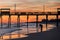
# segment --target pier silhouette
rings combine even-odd
[[[56,26],[57,32],[59,28],[58,23],[58,17],[60,14],[60,10],[59,12],[60,8],[57,9],[57,14],[52,14],[49,12],[46,14],[47,13],[40,14],[36,12],[19,12],[21,13],[17,12],[19,13],[15,12],[15,14],[11,14],[10,12],[10,8],[1,8],[0,11],[1,24],[1,29],[5,27],[2,27],[2,16],[4,15],[8,15],[9,16],[8,21],[8,27],[4,28],[6,29],[7,28],[11,28],[11,16],[14,15],[18,16],[17,21],[17,27],[21,28],[20,27],[20,16],[22,15],[26,15],[27,17],[27,33],[29,33],[28,24],[28,20],[30,15],[33,15],[31,16],[35,15],[36,17],[36,30],[38,34],[38,16],[45,15],[46,16],[46,20],[48,20],[48,16],[50,15],[54,16],[55,15],[57,20],[56,24],[58,25],[56,25],[57,27]],[[48,21],[46,21],[46,28],[47,30],[47,25]],[[42,32],[42,34],[43,34],[43,33]],[[11,37],[10,36],[10,38],[11,38]],[[3,39],[3,38],[2,37],[2,39]]]

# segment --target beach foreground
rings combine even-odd
[[[55,28],[53,29],[48,31],[35,33],[28,34],[29,36],[25,38],[23,38],[11,39],[9,40],[60,40],[60,31],[59,33],[60,29],[59,31]]]

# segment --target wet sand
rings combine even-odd
[[[60,40],[60,29],[58,30],[55,28],[52,29],[48,31],[40,32],[36,33],[32,33],[28,34],[29,36],[25,38],[21,38],[11,39],[9,40]]]

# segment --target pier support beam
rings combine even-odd
[[[56,27],[57,25],[57,31],[59,29],[58,24],[58,14],[56,15],[57,17],[57,22],[56,20],[57,24]]]
[[[29,33],[28,23],[29,15],[27,15],[27,33]]]
[[[11,15],[9,15],[8,22],[8,28],[11,28]],[[9,39],[11,39],[11,32],[9,35]]]
[[[8,28],[11,28],[11,15],[9,15],[8,22]]]
[[[2,22],[2,15],[1,18],[1,28],[3,28],[2,25],[3,25]]]
[[[18,14],[17,21],[17,27],[20,27],[20,18]]]
[[[17,15],[17,27],[20,28],[20,15]],[[18,37],[20,37],[20,30],[18,30]]]
[[[36,29],[38,33],[38,15],[36,15]]]
[[[48,19],[48,15],[46,15],[46,31],[47,29],[48,25],[47,27]]]

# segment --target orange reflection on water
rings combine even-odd
[[[1,39],[3,40],[11,39],[22,38],[27,37],[28,36],[24,34],[13,34],[9,35],[5,35],[1,36]],[[3,39],[2,38],[3,36]]]
[[[5,34],[5,35],[3,35],[3,39],[16,39],[16,38],[24,38],[24,37],[28,37],[28,35],[26,35],[26,33],[25,33],[26,31],[25,30],[26,30],[26,28],[23,28],[22,30],[19,31],[21,33],[12,32],[11,35],[10,34]],[[43,30],[42,30],[44,32],[44,31],[47,31],[53,29],[54,27],[57,27],[53,25],[53,24],[51,25],[51,24],[47,24],[48,27],[47,27],[47,29],[46,29],[46,24],[43,24]],[[37,32],[36,27],[30,27],[28,31],[29,31],[29,33],[36,33]],[[41,28],[40,27],[38,28],[38,32],[41,32]],[[1,36],[2,39],[2,36]],[[27,33],[28,34],[28,33]]]

